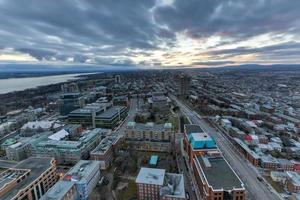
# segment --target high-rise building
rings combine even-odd
[[[72,111],[76,109],[81,108],[83,107],[85,103],[84,98],[80,95],[81,94],[77,92],[75,93],[64,93],[61,95],[60,104],[59,110],[61,115],[66,115],[70,113]]]
[[[115,78],[115,83],[120,84],[121,82],[121,76],[120,75],[116,75]]]
[[[184,74],[183,73],[180,77],[179,93],[180,95],[184,96],[188,95],[189,91],[190,81],[190,77]]]

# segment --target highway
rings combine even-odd
[[[266,183],[258,181],[257,176],[261,176],[260,175],[257,170],[255,170],[247,160],[240,156],[228,139],[223,136],[222,133],[217,130],[210,125],[197,113],[181,102],[174,96],[170,94],[170,98],[174,100],[180,108],[183,113],[189,119],[191,123],[200,125],[204,131],[208,133],[215,139],[218,146],[221,151],[226,159],[230,164],[235,171],[243,182],[245,187],[247,191],[247,199],[260,200],[281,200],[282,198],[277,194],[275,194],[274,190],[267,185]]]

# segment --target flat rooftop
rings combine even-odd
[[[226,161],[224,159],[222,156],[211,157],[207,156],[197,156],[197,160],[200,165],[203,172],[209,185],[215,190],[231,190],[235,188],[244,188],[243,184]]]
[[[185,200],[185,191],[184,182],[184,178],[182,174],[166,173],[165,176],[164,182],[164,186],[161,188],[160,193],[161,196],[164,196],[176,198],[184,198]]]
[[[13,181],[18,179],[20,177],[26,174],[27,172],[28,174],[30,170],[13,169],[9,169],[1,171],[0,178],[0,188],[4,187],[7,184]]]
[[[119,136],[108,136],[102,140],[99,144],[91,153],[92,154],[103,154],[113,145],[119,140]]]
[[[299,173],[291,171],[288,171],[287,174],[290,178],[294,185],[298,186],[299,188],[300,184],[300,177]]]
[[[113,100],[126,100],[127,101],[128,99],[127,95],[123,95],[121,96],[117,96],[113,97]]]
[[[5,169],[10,168],[14,168],[18,163],[19,162],[7,160],[0,160],[0,168],[4,168]]]
[[[197,141],[210,141],[214,139],[209,135],[208,134],[203,132],[204,133],[191,133],[191,138],[192,136],[194,140]]]
[[[159,185],[163,185],[164,181],[165,171],[164,169],[160,169],[150,168],[142,167],[140,170],[138,175],[136,179],[136,183],[141,184],[148,184]]]
[[[276,160],[278,159],[274,157],[268,154],[269,155],[265,155],[261,156],[261,161],[267,163],[274,163],[279,164],[278,160]]]
[[[195,149],[202,149],[213,148],[217,148],[217,147],[214,140],[211,136],[206,133],[202,132],[204,133],[192,133],[188,135],[189,142],[190,142],[194,150]]]
[[[70,181],[64,181],[60,180],[44,194],[44,195],[41,200],[58,200],[63,198],[68,191],[72,188],[75,183]]]
[[[186,124],[184,125],[187,136],[188,135],[192,133],[200,133],[204,132],[202,128],[198,125],[192,124]]]
[[[124,106],[113,106],[102,113],[96,116],[96,119],[100,119],[98,118],[105,119],[110,119],[117,115],[118,115],[119,111],[120,113],[126,109],[126,107]]]
[[[150,163],[149,161],[150,165],[156,165],[158,160],[158,156],[156,155],[152,155],[150,158]]]
[[[152,123],[154,122],[150,122],[143,124],[145,123],[138,123],[130,121],[130,123],[129,121],[126,127],[128,129],[133,129],[142,131],[147,130],[158,131],[158,132],[162,131],[166,129],[171,129],[173,127],[172,123],[158,124]]]
[[[92,104],[88,104],[82,108],[77,109],[73,111],[69,114],[69,116],[78,115],[90,115],[94,112],[100,112],[104,110],[107,105],[104,103],[90,103]]]
[[[6,194],[0,198],[2,199],[0,200],[9,200],[13,198],[18,192],[26,187],[33,182],[43,173],[49,168],[52,166],[51,162],[52,158],[32,157],[18,163],[14,168],[15,169],[28,169],[30,170],[30,174],[25,179],[20,182]]]
[[[77,149],[81,148],[83,146],[94,138],[96,137],[100,137],[106,134],[107,133],[107,129],[96,128],[94,129],[85,131],[77,141],[65,140],[52,140],[47,138],[37,143],[35,146],[40,147],[51,148],[55,148],[59,149],[60,148]]]
[[[259,159],[260,158],[259,155],[258,155],[247,146],[249,145],[246,145],[243,141],[238,138],[234,138],[235,141],[246,151],[250,154],[256,159]]]
[[[64,178],[64,180],[69,181],[74,180],[72,181],[79,182],[87,179],[85,178],[89,176],[95,168],[99,168],[100,171],[100,163],[99,161],[87,160],[80,160],[78,163],[67,172]]]
[[[289,116],[284,114],[278,113],[274,113],[275,116],[283,119],[294,123],[300,123],[300,120]]]

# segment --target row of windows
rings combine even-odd
[[[236,195],[235,200],[242,200],[245,198],[242,196],[237,196]],[[214,197],[214,200],[222,200],[223,197]]]

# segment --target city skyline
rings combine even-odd
[[[278,0],[258,0],[254,2],[240,1],[191,1],[169,0],[129,1],[73,1],[63,0],[58,4],[52,1],[41,1],[31,0],[25,2],[0,0],[0,66],[10,63],[58,66],[77,65],[99,66],[128,68],[133,67],[161,68],[205,67],[227,66],[247,64],[299,64],[300,30],[299,14],[300,2],[295,0],[282,1]]]

